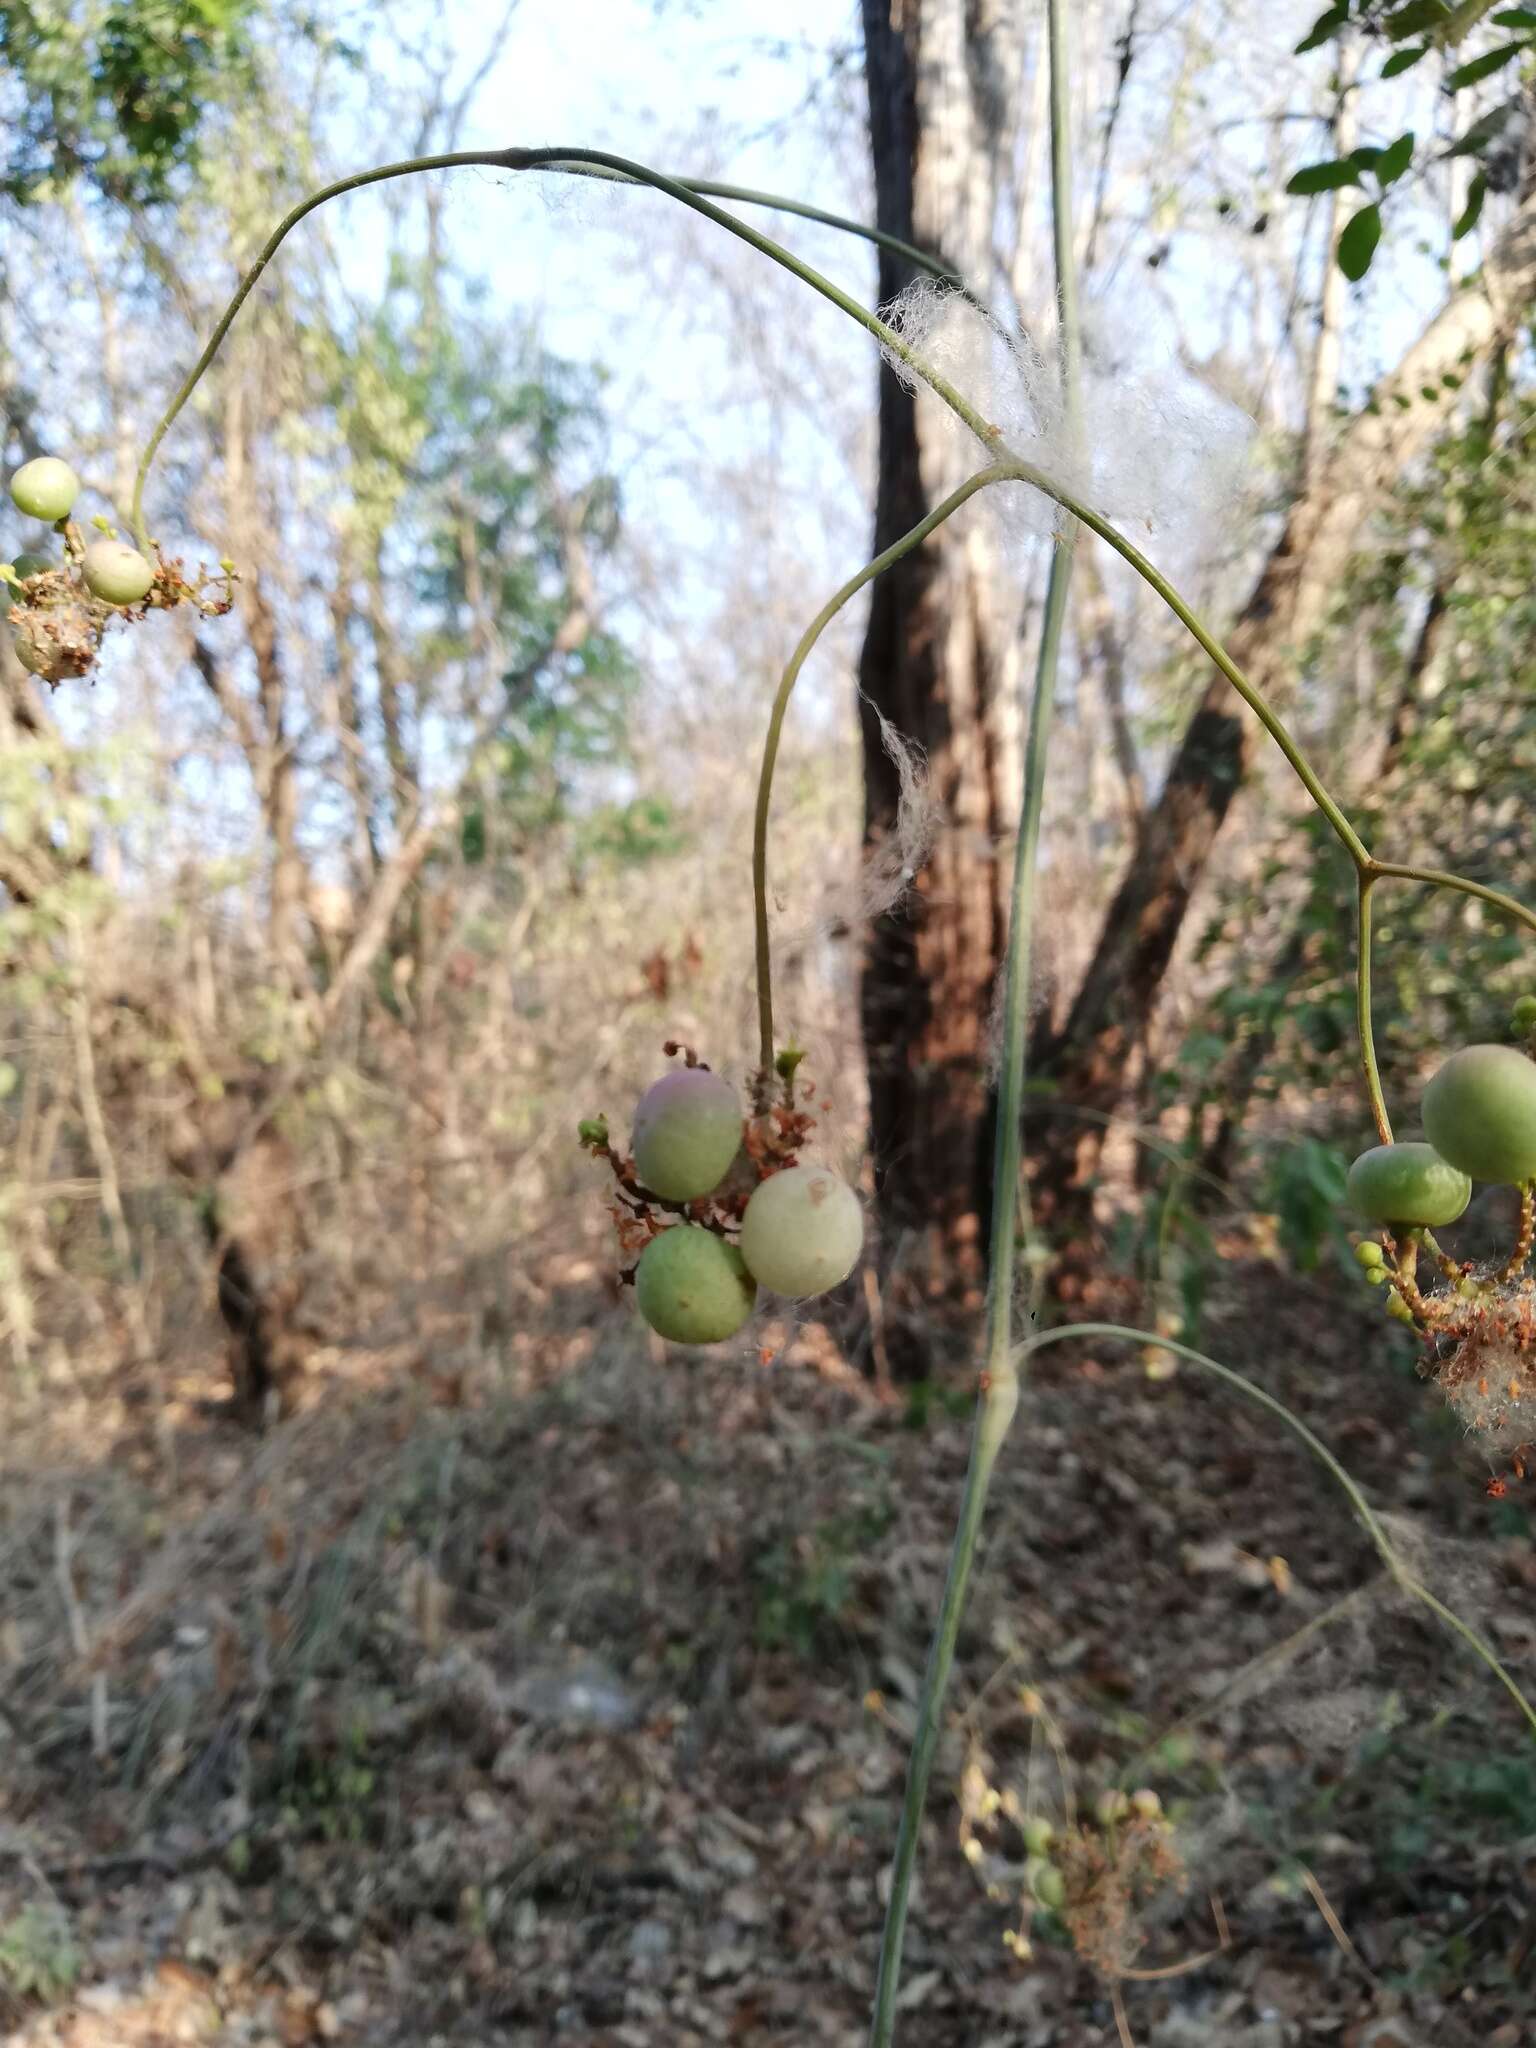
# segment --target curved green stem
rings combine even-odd
[[[784,671],[771,710],[760,767],[754,822],[753,859],[756,977],[758,1004],[761,1070],[770,1072],[775,1058],[767,872],[767,850],[773,780],[786,710],[802,667],[825,628],[860,590],[914,549],[976,493],[1012,474],[1005,466],[993,465],[973,475],[915,526],[843,584],[807,627]]]
[[[1379,1135],[1383,1144],[1392,1143],[1392,1129],[1385,1101],[1375,1052],[1372,1013],[1372,892],[1375,876],[1367,870],[1357,869],[1358,898],[1356,992],[1357,1024],[1360,1052],[1368,1095]]]
[[[581,148],[553,147],[443,153],[398,161],[344,177],[310,195],[283,217],[240,282],[204,348],[151,435],[135,477],[131,521],[141,548],[150,545],[142,511],[144,487],[158,449],[221,345],[245,301],[288,234],[313,211],[330,200],[371,185],[420,172],[460,167],[596,172],[645,185],[669,195],[772,259],[853,319],[928,386],[1018,480],[1038,488],[1117,551],[1157,593],[1260,720],[1358,866],[1371,861],[1365,846],[1282,721],[1156,566],[1110,522],[1043,471],[1009,451],[999,428],[984,418],[956,388],[883,321],[831,281],[769,237],[719,207],[691,185],[612,153]],[[767,203],[767,195],[753,195],[753,203]],[[1499,902],[1498,892],[1478,891]],[[915,259],[921,254],[902,244]]]
[[[472,167],[508,170],[547,170],[598,171],[666,193],[775,261],[868,330],[888,352],[906,364],[990,449],[1002,446],[1001,430],[984,419],[949,381],[929,365],[895,331],[830,280],[769,237],[714,204],[702,191],[632,160],[608,152],[571,147],[514,149],[446,152],[396,161],[338,179],[305,198],[283,217],[240,282],[198,358],[151,435],[135,477],[131,521],[141,549],[150,547],[142,509],[144,487],[156,452],[213,359],[248,296],[290,232],[313,211],[333,199],[377,183],[435,170]],[[901,250],[940,276],[948,274],[904,242]],[[834,225],[853,225],[820,213],[816,216]],[[765,203],[767,195],[754,195],[754,203]]]
[[[1077,526],[1071,507],[1051,563],[1031,705],[1004,972],[1004,1012],[994,1142],[986,1342],[971,1460],[936,1632],[931,1646],[907,1776],[879,1960],[870,2039],[871,2048],[888,2048],[892,2040],[906,1920],[928,1786],[991,1473],[1018,1406],[1019,1386],[1013,1343],[1017,1239],[1021,1210],[1022,1121],[1036,876],[1053,707]],[[1073,246],[1070,129],[1063,0],[1048,0],[1054,257],[1059,303],[1064,408],[1070,437],[1076,441],[1080,423],[1080,345]]]
[[[676,181],[694,195],[758,206],[832,228],[891,252],[957,292],[990,318],[990,314],[965,281],[939,258],[893,234],[811,204],[759,189],[711,180],[686,178]],[[637,186],[646,182],[626,173],[574,160],[548,163],[535,168]]]
[[[151,547],[141,507],[146,480],[159,447],[213,360],[245,302],[288,234],[306,217],[328,201],[358,189],[418,172],[469,166],[505,167],[502,152],[465,151],[444,153],[390,163],[342,178],[309,195],[282,218],[241,280],[204,347],[151,434],[135,475],[130,519],[139,547],[147,553]]]
[[[1366,865],[1372,877],[1407,880],[1459,892],[1489,903],[1531,930],[1536,931],[1536,912],[1507,893],[1447,871],[1372,859]]]
[[[1026,1356],[1057,1343],[1077,1339],[1101,1339],[1156,1345],[1174,1353],[1227,1384],[1280,1420],[1307,1448],[1339,1486],[1392,1578],[1404,1592],[1419,1601],[1472,1650],[1509,1694],[1535,1736],[1536,1709],[1494,1651],[1473,1628],[1438,1599],[1406,1565],[1358,1485],[1323,1442],[1281,1401],[1244,1375],[1179,1340],[1108,1322],[1084,1322],[1037,1333],[1026,1339],[1021,1349]]]
[[[1332,797],[1301,747],[1260,690],[1252,684],[1220,642],[1151,560],[1109,521],[1034,465],[1018,460],[1014,474],[1044,492],[1114,549],[1163,601],[1263,725],[1356,865],[1369,864],[1371,856],[1338,802]]]

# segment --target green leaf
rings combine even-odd
[[[1395,41],[1444,26],[1450,17],[1450,10],[1439,0],[1408,0],[1406,4],[1395,9],[1385,17],[1382,26],[1389,39]]]
[[[1492,18],[1494,24],[1502,27],[1513,28],[1536,28],[1536,9],[1520,7],[1514,7],[1495,13]]]
[[[1486,178],[1480,170],[1474,177],[1469,187],[1466,205],[1452,227],[1452,240],[1459,240],[1471,231],[1476,224],[1480,215],[1486,191]]]
[[[1385,79],[1398,75],[1418,63],[1428,52],[1428,44],[1421,44],[1394,53],[1384,64],[1380,76]]]
[[[1501,45],[1449,73],[1445,81],[1446,89],[1454,91],[1470,86],[1500,70],[1513,58],[1523,54],[1527,46],[1522,41],[1512,41]]]
[[[1347,24],[1349,13],[1348,0],[1340,0],[1338,4],[1329,7],[1318,17],[1311,28],[1295,49],[1295,54],[1303,54],[1327,41],[1339,30]]]
[[[1376,176],[1384,188],[1395,182],[1408,167],[1412,157],[1415,138],[1413,131],[1406,131],[1384,150],[1375,167]]]
[[[1351,158],[1308,165],[1295,173],[1286,186],[1287,193],[1297,196],[1305,196],[1338,189],[1358,183],[1358,178]]]
[[[1359,281],[1369,269],[1381,236],[1382,222],[1380,208],[1373,203],[1359,210],[1346,225],[1339,239],[1337,258],[1340,268],[1351,281]]]

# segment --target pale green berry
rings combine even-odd
[[[1043,1817],[1032,1815],[1026,1817],[1021,1825],[1021,1832],[1026,1849],[1031,1856],[1043,1856],[1047,1854],[1054,1840],[1055,1831],[1052,1823]]]
[[[742,1116],[738,1098],[729,1084],[706,1068],[678,1068],[652,1085],[641,1098],[635,1113],[632,1142],[637,1174],[644,1187],[665,1200],[683,1202],[709,1195],[725,1177],[742,1143]]]
[[[1411,1142],[1376,1146],[1358,1157],[1349,1170],[1346,1196],[1356,1211],[1370,1221],[1393,1225],[1440,1226],[1454,1222],[1467,1208],[1472,1188],[1466,1173],[1430,1144]]]
[[[79,479],[69,464],[56,457],[42,456],[29,461],[14,473],[10,481],[10,492],[13,502],[23,514],[53,523],[68,517],[81,488]]]
[[[1061,1871],[1049,1863],[1041,1863],[1031,1871],[1031,1889],[1036,1900],[1043,1906],[1057,1912],[1064,1906],[1066,1897],[1065,1883]]]
[[[1536,1064],[1521,1051],[1505,1045],[1484,1044],[1464,1047],[1447,1059],[1426,1087],[1422,1107],[1425,1132],[1439,1153],[1473,1180],[1516,1185],[1536,1177]]]
[[[142,600],[151,588],[155,573],[153,566],[144,555],[124,542],[104,539],[90,544],[83,555],[83,573],[88,588],[102,601],[119,606],[129,606]]]
[[[749,1270],[762,1285],[790,1298],[806,1298],[836,1286],[853,1270],[863,1243],[863,1215],[857,1198],[847,1184],[823,1167],[800,1166],[779,1172],[761,1183],[751,1197],[742,1220],[741,1248]]]
[[[646,1247],[636,1270],[637,1303],[645,1320],[659,1335],[680,1343],[703,1344],[721,1341],[734,1335],[753,1313],[757,1290],[736,1248],[702,1226],[684,1224],[665,1230]]]
[[[1354,1256],[1359,1265],[1368,1271],[1382,1268],[1384,1264],[1384,1253],[1382,1248],[1375,1240],[1367,1239],[1354,1245]]]
[[[1511,1028],[1518,1035],[1527,1035],[1536,1029],[1536,995],[1527,994],[1516,1000],[1511,1013]]]

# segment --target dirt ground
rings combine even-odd
[[[969,1446],[965,1398],[878,1402],[815,1326],[788,1335],[771,1362],[658,1354],[587,1273],[493,1312],[440,1308],[320,1360],[306,1411],[259,1440],[207,1409],[216,1369],[155,1394],[63,1368],[9,1431],[0,1512],[0,2031],[22,2048],[142,2048],[176,2042],[612,2047],[863,2040],[909,1734]],[[1387,1575],[1335,1485],[1267,1413],[1188,1367],[1156,1378],[1136,1353],[1083,1345],[1042,1356],[998,1477],[929,1806],[898,2038],[928,2048],[1287,2048],[1509,2048],[1536,2041],[1536,1745],[1490,1674]],[[1411,1567],[1536,1689],[1536,1554],[1519,1497],[1496,1501],[1393,1330],[1347,1292],[1300,1285],[1258,1260],[1229,1267],[1203,1341],[1305,1419],[1360,1480]],[[1112,1987],[1052,1914],[1024,1910],[1020,1814],[1048,1815],[1062,1837],[1119,1783],[1158,1792],[1182,1874],[1141,1899],[1116,1953],[1144,1974]]]

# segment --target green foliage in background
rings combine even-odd
[[[1400,489],[1377,553],[1359,562],[1341,592],[1334,625],[1313,658],[1320,669],[1349,664],[1371,681],[1364,699],[1343,693],[1332,748],[1367,794],[1355,809],[1369,843],[1390,843],[1412,859],[1528,896],[1536,889],[1536,834],[1528,801],[1536,765],[1536,600],[1527,571],[1536,535],[1536,389],[1517,388],[1496,398],[1497,411],[1444,438],[1421,474]],[[1231,889],[1203,936],[1200,956],[1221,978],[1173,1070],[1193,1107],[1230,1103],[1249,1037],[1267,1034],[1274,1045],[1253,1080],[1251,1126],[1262,1126],[1265,1102],[1310,1106],[1319,1137],[1353,1144],[1364,1136],[1357,1106],[1337,1125],[1340,1078],[1352,1067],[1355,1026],[1354,947],[1347,915],[1351,879],[1316,817],[1290,831],[1252,877]],[[1506,1037],[1509,1011],[1530,981],[1518,931],[1474,902],[1407,885],[1392,885],[1378,900],[1374,1007],[1377,1048],[1389,1096],[1413,1101],[1439,1048]],[[1413,653],[1430,602],[1445,603],[1434,651],[1422,675],[1413,672]],[[1211,1062],[1212,1035],[1230,1050]]]
[[[1404,131],[1385,143],[1373,141],[1302,167],[1289,181],[1287,192],[1304,198],[1328,191],[1353,192],[1360,202],[1346,223],[1337,247],[1338,264],[1355,281],[1368,272],[1383,237],[1386,204],[1393,189],[1443,158],[1465,158],[1475,166],[1464,204],[1451,232],[1459,240],[1478,224],[1487,196],[1513,194],[1524,181],[1531,121],[1530,91],[1536,46],[1536,7],[1499,7],[1488,0],[1337,0],[1323,9],[1297,47],[1298,54],[1319,50],[1335,63],[1345,42],[1364,52],[1363,102],[1368,120],[1373,104],[1370,87],[1429,62],[1439,65],[1441,89],[1455,95],[1488,85],[1448,146]]]
[[[176,171],[193,160],[209,107],[239,91],[249,77],[249,36],[256,0],[45,0],[4,0],[0,7],[0,110],[5,130],[0,161],[0,190],[16,202],[53,198],[81,177],[124,205],[153,203],[169,196]]]

